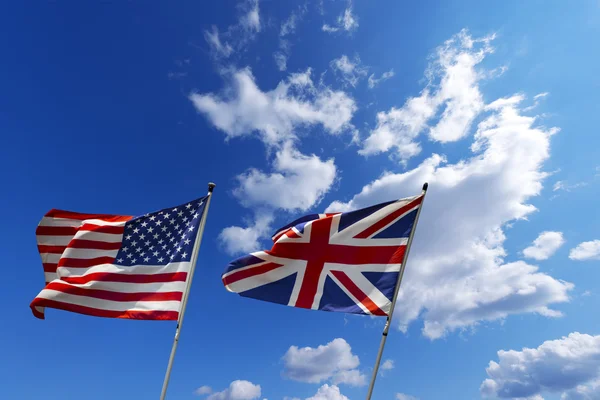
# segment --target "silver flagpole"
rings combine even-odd
[[[416,228],[423,205],[425,197],[428,187],[428,183],[424,183],[422,191],[423,199],[418,209],[412,229],[408,240],[405,254],[401,266],[390,310],[382,335],[382,337],[374,368],[366,399],[370,400],[371,398],[382,357],[387,337],[391,322],[401,283],[405,269],[406,263],[412,243]]]
[[[212,182],[208,184],[208,196],[197,236],[194,245],[191,257],[192,262],[190,272],[186,284],[186,288],[182,300],[173,344],[163,384],[160,400],[164,400],[166,395],[174,359],[176,351],[188,299],[193,278],[201,242],[208,213],[213,190],[216,185]]]

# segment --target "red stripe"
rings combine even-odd
[[[55,273],[58,266],[58,264],[54,263],[43,263],[43,266],[44,272],[50,272]]]
[[[419,196],[417,199],[411,202],[392,213],[387,215],[376,223],[372,225],[368,228],[358,234],[353,237],[355,238],[364,239],[368,238],[373,234],[390,224],[395,220],[422,202],[424,196]]]
[[[111,318],[133,319],[146,320],[178,320],[178,312],[174,311],[118,311],[104,310],[50,300],[37,298],[30,305],[34,315],[39,318],[44,320],[44,315],[36,312],[34,308],[35,306],[42,307],[46,307],[64,310],[93,316]]]
[[[39,226],[36,230],[36,235],[62,236],[73,236],[77,233],[78,227],[56,226]]]
[[[61,254],[63,253],[67,246],[46,245],[38,245],[37,248],[38,246],[39,253],[44,253]]]
[[[122,226],[100,225],[90,224],[85,223],[78,229],[81,231],[90,231],[98,233],[121,234],[124,232],[124,225]]]
[[[266,264],[233,273],[227,276],[222,278],[224,285],[228,285],[249,277],[258,275],[266,273],[270,271],[278,268],[282,266],[281,264],[271,263],[266,263]]]
[[[60,218],[77,220],[98,219],[109,222],[119,222],[131,220],[132,216],[124,216],[104,214],[88,214],[54,209],[45,214],[46,217]]]
[[[69,243],[68,248],[81,249],[106,250],[119,250],[121,246],[121,242],[109,242],[90,240],[74,239]]]
[[[41,319],[46,319],[44,318],[44,314],[43,312],[39,312],[35,307],[31,307],[32,312],[35,317]]]
[[[154,301],[181,301],[182,296],[182,292],[177,291],[167,292],[147,292],[127,293],[104,290],[85,288],[76,286],[58,281],[53,281],[44,288],[47,290],[53,290],[72,295],[82,296],[106,300],[121,302]]]
[[[383,316],[388,315],[376,305],[359,287],[355,285],[353,281],[342,271],[330,271],[348,291],[358,300],[374,315]]]
[[[65,267],[82,268],[86,268],[91,267],[102,264],[112,264],[116,258],[112,257],[98,257],[90,259],[66,258],[61,258],[58,263],[58,267],[65,266]]]
[[[81,276],[69,277],[61,278],[61,280],[72,284],[84,284],[93,281],[111,282],[134,283],[147,283],[180,282],[186,282],[187,272],[165,273],[148,275],[140,274],[133,274],[107,273],[99,272],[97,273],[92,273]]]

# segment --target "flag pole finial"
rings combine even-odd
[[[423,185],[422,189],[425,193],[426,192],[428,188],[428,184],[426,181]]]
[[[208,185],[208,189],[209,193],[212,193],[213,191],[216,186],[216,184],[212,182],[209,182]]]

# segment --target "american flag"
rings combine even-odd
[[[186,286],[186,280],[192,264],[192,254],[200,223],[206,206],[207,196],[182,205],[137,217],[99,214],[85,214],[53,209],[44,216],[36,231],[37,242],[44,269],[46,285],[33,301],[30,306],[34,315],[43,319],[45,306],[98,317],[162,320],[174,320],[178,318],[180,305]]]
[[[409,237],[414,227],[416,217],[424,195],[412,197],[381,204],[351,212],[308,215],[297,220],[278,231],[273,237],[274,244],[271,250],[256,252],[231,262],[221,278],[227,289],[243,296],[296,307],[329,311],[384,316],[388,316]]]

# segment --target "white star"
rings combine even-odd
[[[120,263],[122,263],[124,261],[123,258],[119,258],[117,261]]]
[[[171,225],[175,223],[175,220],[174,219],[170,219],[169,222]]]
[[[134,263],[138,260],[135,258],[133,258],[132,261]]]
[[[193,217],[194,219],[198,218],[199,214],[197,213],[195,213]]]
[[[170,257],[171,260],[174,259],[175,255],[176,254],[172,254]]]
[[[164,251],[166,249],[167,245],[163,245],[162,248]]]
[[[168,213],[164,214],[164,216],[165,220],[169,218],[171,216],[169,215],[171,214]]]
[[[179,229],[180,228],[180,224],[176,224],[178,225],[175,225],[175,229]]]
[[[179,233],[180,235],[183,233],[183,229],[181,229],[178,231],[178,235]]]
[[[181,252],[182,248],[178,246],[176,250],[177,252]]]
[[[131,240],[132,236],[133,235],[127,235],[126,238],[126,240]]]
[[[162,238],[161,240],[158,241],[158,244],[162,244],[164,242]]]
[[[202,206],[204,201],[201,201],[198,205],[198,207]]]
[[[142,227],[146,227],[148,225],[147,222],[144,221],[141,225]]]
[[[196,210],[195,209],[191,209],[190,212],[190,214],[194,214]]]
[[[184,211],[178,211],[180,212],[176,214],[180,217],[182,217],[184,213],[182,212]]]
[[[171,232],[168,232],[166,236],[167,237],[171,237],[172,236]]]
[[[188,239],[187,239],[184,241],[185,245],[189,245],[190,244],[190,240]]]
[[[157,252],[156,250],[153,254],[154,257],[157,257],[159,254],[158,250]]]
[[[150,221],[154,221],[156,218],[154,215],[150,217]]]
[[[138,247],[137,249],[136,247],[136,252],[140,253],[142,249]]]
[[[133,232],[137,234],[139,232],[139,228],[136,227],[133,231]]]
[[[172,242],[175,240],[175,237],[171,237],[169,241]]]
[[[151,242],[150,241],[146,241],[145,244],[145,246],[149,246]]]
[[[149,247],[150,252],[151,251],[155,248],[154,247],[153,245]]]
[[[194,230],[194,226],[190,226],[188,230],[191,232]]]
[[[187,253],[185,251],[182,255],[183,258],[187,257]]]
[[[128,255],[127,253],[127,258],[130,258],[130,260],[133,256],[130,252]]]
[[[166,254],[171,254],[171,250],[167,250]]]
[[[154,234],[153,237],[154,239],[158,239],[159,238],[159,234]]]
[[[158,220],[156,222],[157,227],[158,225],[159,227],[162,223],[162,221]]]
[[[137,244],[137,241],[133,241],[131,244],[134,246],[138,245]]]
[[[159,215],[163,215],[164,213],[162,210],[160,213],[159,211]]]
[[[128,247],[124,247],[122,250],[125,252],[128,252],[129,248]]]
[[[148,232],[151,233],[155,230],[151,227],[149,229],[148,227]]]
[[[165,258],[161,257],[159,259],[158,257],[158,262],[161,263],[165,260],[163,259]]]
[[[145,252],[141,252],[140,255],[140,256],[144,257],[142,256],[145,256],[146,253]]]
[[[160,229],[164,232],[167,231],[168,228],[165,226],[164,226]]]
[[[176,207],[172,209],[172,212],[174,212],[178,210],[178,208]]]
[[[183,217],[183,222],[187,222],[188,220],[188,219],[186,216],[184,219]]]
[[[187,210],[188,209],[193,206],[191,204],[187,204],[187,205],[185,206]]]
[[[142,240],[146,237],[145,234],[141,234],[140,237]]]
[[[144,262],[149,262],[150,258],[149,257],[145,257],[144,260]]]

